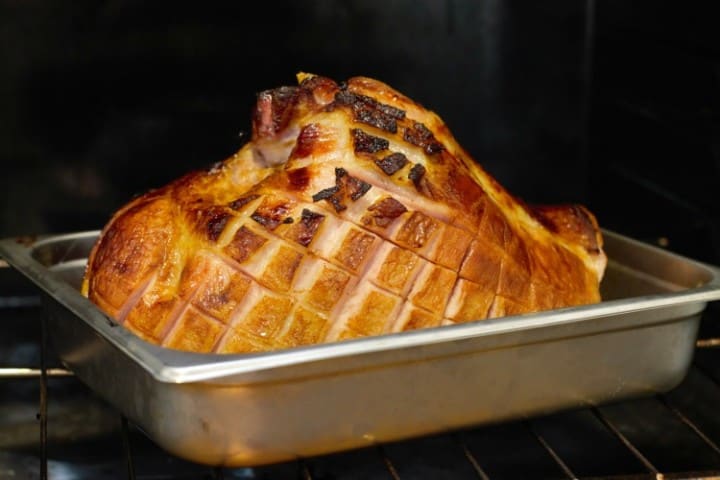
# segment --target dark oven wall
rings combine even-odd
[[[580,201],[589,205],[603,225],[720,264],[717,229],[719,72],[720,43],[710,1],[683,8],[664,2],[605,0],[538,2],[483,0],[386,0],[238,2],[143,2],[130,0],[65,2],[0,0],[0,160],[4,174],[0,175],[0,236],[100,228],[114,210],[134,195],[163,184],[186,171],[210,165],[234,152],[243,142],[239,134],[248,130],[250,109],[257,91],[292,82],[300,69],[341,79],[354,75],[375,76],[438,112],[470,153],[515,194],[530,202],[546,203]]]
[[[469,152],[513,192],[531,202],[583,201],[586,197],[585,122],[589,66],[586,3],[573,0],[547,2],[444,0],[385,0],[237,2],[147,2],[131,0],[61,2],[0,0],[0,87],[3,99],[0,111],[0,159],[2,163],[0,232],[2,236],[100,228],[117,207],[134,195],[160,185],[191,169],[202,168],[232,154],[242,143],[239,132],[248,130],[250,109],[257,91],[294,82],[295,73],[302,70],[342,79],[356,74],[377,77],[439,113]]]
[[[716,264],[720,263],[720,38],[713,2],[694,2],[690,5],[667,2],[604,0],[596,2],[594,60],[590,132],[591,203],[606,226],[668,247],[673,250]]]

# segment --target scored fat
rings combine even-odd
[[[438,116],[379,81],[358,76],[340,84],[323,77],[300,73],[298,86],[277,88],[260,93],[252,118],[252,140],[231,158],[204,171],[195,172],[137,198],[116,212],[104,229],[89,259],[82,291],[107,314],[145,340],[171,348],[199,352],[238,353],[262,351],[432,327],[596,302],[606,261],[595,217],[583,206],[529,207],[508,193],[459,146]]]

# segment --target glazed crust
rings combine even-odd
[[[195,172],[135,199],[115,214],[104,229],[89,258],[83,292],[104,311],[143,339],[171,348],[201,352],[234,353],[261,351],[416,329],[597,302],[605,262],[600,231],[593,215],[582,206],[528,207],[510,195],[459,146],[439,117],[381,82],[360,76],[340,85],[326,78],[300,73],[299,85],[262,92],[253,113],[253,139],[231,158],[207,171]]]

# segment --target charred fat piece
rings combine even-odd
[[[593,215],[581,206],[530,208],[515,200],[468,156],[437,116],[381,82],[359,76],[339,85],[327,78],[300,74],[298,87],[285,87],[260,93],[253,117],[253,139],[235,155],[209,171],[195,172],[136,199],[113,215],[90,255],[83,292],[104,311],[145,340],[172,348],[201,352],[235,353],[260,351],[402,331],[595,302],[599,300],[598,286],[605,266],[601,235]]]

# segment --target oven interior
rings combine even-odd
[[[203,167],[231,154],[246,139],[253,92],[291,82],[299,69],[339,78],[361,74],[384,80],[441,114],[464,147],[507,188],[532,203],[582,202],[597,214],[602,226],[702,261],[720,265],[720,213],[716,196],[720,185],[720,42],[708,1],[690,7],[635,0],[535,3],[456,0],[311,2],[276,2],[270,12],[263,3],[219,2],[214,4],[125,1],[55,3],[43,1],[24,3],[0,0],[0,89],[5,93],[0,116],[0,191],[0,237],[99,229],[113,211],[133,195],[162,184],[192,168]],[[255,468],[225,469],[192,464],[167,454],[63,368],[53,351],[36,288],[0,263],[0,478],[274,479],[563,478],[719,478],[720,467],[720,307],[710,303],[702,321],[693,365],[683,384],[664,395],[382,445],[373,448]]]

